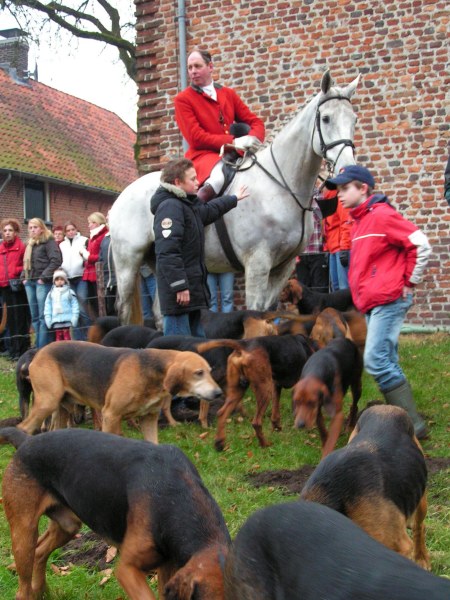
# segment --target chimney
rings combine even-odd
[[[0,66],[16,69],[18,77],[21,78],[26,77],[28,73],[28,56],[29,46],[27,40],[25,39],[28,34],[20,29],[14,28],[15,29],[0,30]]]

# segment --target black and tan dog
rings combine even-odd
[[[152,328],[142,325],[122,325],[112,329],[104,336],[100,343],[105,346],[112,347],[121,347],[139,349],[146,348],[149,343],[154,339],[163,336],[162,332]]]
[[[170,411],[171,395],[192,396],[212,401],[223,393],[210,374],[210,365],[196,353],[149,349],[140,350],[121,348],[110,348],[87,342],[55,342],[41,349],[30,364],[29,374],[34,394],[34,404],[28,416],[18,427],[31,434],[39,429],[44,419],[58,409],[60,403],[67,399],[85,405],[102,412],[102,431],[120,434],[122,418],[140,418],[140,426],[146,440],[157,442],[157,423],[159,412],[163,411],[170,425],[175,423]]]
[[[429,557],[426,549],[424,521],[427,510],[426,488],[427,470],[421,447],[414,435],[413,425],[407,413],[399,407],[384,405],[376,405],[363,411],[350,438],[349,445],[331,453],[320,463],[303,488],[301,498],[327,505],[349,517],[373,537],[390,548],[414,560],[424,568],[430,568]],[[413,543],[407,533],[407,524],[412,524]]]
[[[227,556],[224,576],[225,600],[424,600],[442,600],[450,598],[450,581],[427,572],[411,561],[380,544],[349,519],[329,508],[312,502],[299,501],[275,505],[256,512],[247,521],[238,533]]]
[[[295,418],[295,427],[300,428],[312,429],[314,425],[318,427],[322,443],[322,458],[331,452],[336,444],[344,422],[343,399],[350,386],[353,398],[349,419],[349,426],[354,427],[357,417],[357,404],[361,395],[362,387],[361,381],[363,366],[362,357],[357,347],[350,339],[332,339],[327,346],[319,350],[310,357],[303,368],[300,379],[296,384],[292,393]],[[328,432],[325,426],[322,407],[331,419]]]
[[[88,430],[61,430],[32,437],[15,428],[0,429],[0,441],[11,443],[18,448],[3,477],[3,503],[11,532],[12,546],[19,583],[18,600],[27,600],[43,596],[46,584],[45,575],[47,559],[53,550],[66,544],[84,523],[118,549],[120,558],[115,571],[117,579],[131,600],[157,600],[145,581],[149,571],[158,569],[159,598],[170,600],[223,600],[223,578],[220,564],[227,553],[230,539],[221,511],[204,485],[197,471],[181,450],[173,446],[159,446],[146,442]],[[48,530],[38,537],[38,523],[42,514],[50,518]]]
[[[300,283],[297,279],[293,278],[288,280],[280,295],[280,301],[284,303],[288,303],[296,305],[300,314],[316,314],[329,307],[334,308],[340,311],[346,311],[354,307],[350,290],[346,289],[328,293],[318,292]]]

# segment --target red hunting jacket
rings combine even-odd
[[[199,182],[203,183],[208,177],[215,164],[220,160],[219,153],[222,145],[232,143],[234,138],[229,132],[230,126],[235,122],[243,122],[248,124],[251,128],[248,135],[256,136],[260,141],[264,141],[265,131],[264,124],[244,103],[233,89],[215,84],[217,95],[217,102],[197,87],[190,86],[176,96],[174,100],[176,120],[182,134],[190,147],[184,156],[194,162]]]
[[[350,214],[354,221],[351,233],[352,240],[349,282],[354,304],[362,313],[366,313],[376,306],[382,305],[395,301],[401,297],[403,286],[413,287],[421,281],[431,250],[427,237],[412,223],[407,220],[389,204],[386,196],[379,194],[372,196],[362,204],[351,210]]]

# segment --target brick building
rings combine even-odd
[[[409,323],[450,328],[450,210],[443,198],[443,178],[448,155],[449,132],[448,107],[450,76],[448,45],[449,7],[445,0],[360,1],[344,0],[216,0],[200,1],[186,0],[185,7],[188,50],[197,45],[208,48],[213,55],[216,80],[235,88],[251,108],[265,120],[269,139],[317,91],[323,71],[328,66],[337,84],[347,85],[359,72],[364,76],[353,101],[359,119],[356,136],[357,160],[375,171],[382,189],[405,216],[414,222],[428,235],[434,251],[425,280],[416,293],[416,303],[409,313]],[[180,91],[178,13],[179,3],[167,0],[134,0],[137,12],[137,40],[138,50],[140,171],[145,172],[157,169],[170,155],[180,155],[182,141],[174,120],[173,97]]]
[[[27,238],[26,223],[29,218],[41,217],[50,225],[63,224],[69,219],[75,222],[83,234],[87,234],[87,216],[96,210],[106,214],[118,194],[138,176],[134,153],[136,133],[116,115],[111,112],[42,84],[28,76],[28,45],[22,31],[15,29],[0,32],[0,85],[0,218],[13,217],[25,224],[20,233],[23,239]]]

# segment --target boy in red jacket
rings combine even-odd
[[[330,186],[337,186],[339,200],[345,208],[350,209],[350,215],[354,221],[351,234],[352,242],[349,282],[355,306],[366,316],[367,334],[364,356],[365,368],[375,379],[387,403],[405,408],[413,421],[416,436],[420,439],[427,435],[426,425],[417,413],[410,386],[398,362],[398,339],[405,316],[413,301],[413,288],[421,281],[431,250],[427,237],[413,224],[402,217],[390,204],[386,196],[372,193],[376,183],[369,170],[359,165],[349,165],[343,169],[339,175],[329,181]]]

